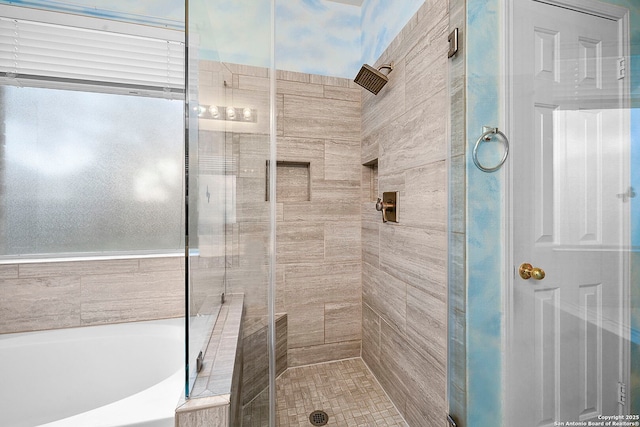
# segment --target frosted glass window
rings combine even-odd
[[[135,251],[162,252],[176,251],[183,247],[183,102],[178,100],[52,89],[3,86],[0,90],[0,123],[5,131],[0,133],[0,256],[68,254],[80,255]]]

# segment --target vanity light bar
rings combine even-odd
[[[198,117],[203,119],[232,121],[243,122],[257,122],[257,110],[249,107],[218,106],[212,105],[200,105],[195,107]]]

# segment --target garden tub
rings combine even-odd
[[[173,319],[0,335],[0,425],[15,427],[45,426],[50,427],[106,427],[125,426],[148,427],[174,427],[174,412],[180,398],[184,393],[184,319]]]

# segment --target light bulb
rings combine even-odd
[[[226,110],[226,115],[227,119],[234,120],[236,117],[236,112],[234,107],[227,107]]]
[[[249,107],[243,109],[243,116],[245,120],[251,120],[252,116],[252,111]]]
[[[206,111],[206,107],[201,105],[200,104],[197,108],[197,112],[198,116],[199,117],[203,116]]]
[[[217,106],[210,106],[209,108],[209,112],[212,117],[214,118],[218,118],[219,116],[219,110]]]

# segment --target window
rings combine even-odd
[[[0,124],[4,131],[0,135],[0,257],[90,255],[139,252],[175,252],[184,245],[183,192],[183,92],[181,86],[182,75],[174,75],[173,67],[182,68],[181,51],[174,55],[166,46],[174,41],[40,22],[0,18],[0,43],[7,40],[6,24],[21,27],[12,34],[19,59],[0,64]],[[45,42],[55,41],[56,48],[26,49],[26,45],[39,45],[34,40],[43,37],[30,29],[46,26]],[[165,56],[160,62],[164,68],[160,73],[157,58],[163,55],[130,53],[137,50],[150,51],[149,44],[165,45]],[[121,46],[110,50],[104,66],[96,65],[96,57],[105,56],[105,45]],[[117,23],[120,32],[130,28],[134,34],[140,26]],[[63,14],[37,12],[39,18],[59,18]],[[86,18],[74,16],[74,26]],[[87,23],[94,25],[96,18],[88,18]]]

